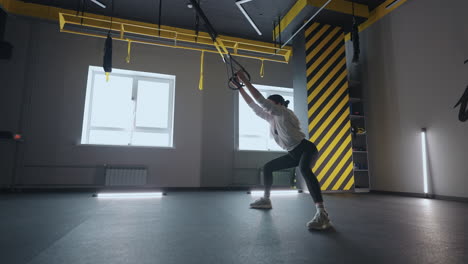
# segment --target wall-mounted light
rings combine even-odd
[[[136,192],[138,193],[100,193],[93,195],[94,197],[101,198],[121,198],[125,199],[140,198],[161,198],[164,194],[160,192],[144,192],[146,193],[140,192],[142,193]]]
[[[422,152],[423,172],[424,192],[426,194],[428,194],[428,176],[427,163],[428,165],[427,158],[426,138],[426,128],[422,128],[421,133],[421,140]]]

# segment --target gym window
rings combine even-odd
[[[175,76],[125,70],[113,69],[108,82],[102,67],[89,66],[88,79],[83,121],[81,144],[133,146],[146,146],[173,147],[173,123]]]
[[[270,134],[269,129],[269,123],[255,115],[251,108],[247,105],[241,96],[239,94],[238,111],[239,122],[238,131],[238,150],[245,150],[268,151],[283,151],[277,144],[274,139]],[[294,109],[293,93],[293,89],[279,87],[253,84],[261,93],[266,98],[273,94],[281,94],[285,99],[290,101],[288,108],[292,110]]]

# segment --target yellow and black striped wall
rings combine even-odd
[[[346,62],[345,43],[345,36],[342,28],[324,24],[314,23],[305,30],[307,76],[308,128],[310,140],[316,144],[321,156],[313,169],[324,191],[343,191],[352,190],[354,186],[350,116],[348,82]]]

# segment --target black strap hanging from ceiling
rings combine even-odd
[[[106,73],[107,76],[108,74],[108,73],[112,72],[112,38],[109,32],[105,41],[104,51],[103,64],[103,68]]]
[[[273,22],[273,42],[275,50],[275,55],[277,52],[277,48],[276,33],[276,23],[274,19]]]
[[[81,16],[85,16],[84,15],[85,4],[85,0],[78,0],[78,6],[76,16],[78,16],[81,11]],[[80,20],[81,25],[83,25],[83,17]]]
[[[108,36],[111,32],[113,24],[114,8],[114,0],[112,0],[111,3],[112,7],[111,8],[111,18],[110,25],[108,33]]]
[[[359,30],[357,20],[355,14],[354,6],[354,2],[352,2],[353,23],[352,25],[351,36],[351,40],[353,43],[353,49],[354,49],[352,62],[355,63],[359,63],[360,49]]]
[[[108,80],[109,76],[112,71],[112,41],[111,32],[113,23],[114,9],[114,0],[112,0],[111,5],[112,3],[112,10],[110,26],[108,32],[104,47],[103,68],[105,72],[106,76],[106,80]]]
[[[235,60],[231,55],[228,50],[226,54],[222,54],[226,67],[227,74],[230,76],[228,83],[228,87],[236,91],[242,84],[238,82],[236,74],[237,72],[242,70],[245,74],[248,80],[251,79],[249,74],[242,65]],[[217,41],[218,34],[206,16],[196,0],[190,0],[194,10],[200,17],[203,21],[206,29],[215,44],[218,45]],[[230,69],[230,74],[228,73]]]
[[[82,8],[83,0],[77,0],[78,5],[77,3],[76,17],[77,16],[78,16]]]
[[[196,37],[195,38],[195,42],[198,42],[199,28],[199,17],[198,12],[195,12],[195,33]],[[198,4],[200,5],[200,0],[198,0]]]
[[[281,16],[278,16],[278,36],[279,40],[278,44],[279,42],[279,46],[280,48],[282,44],[281,37]]]
[[[161,29],[162,13],[162,0],[159,0],[159,8],[158,23],[158,36],[162,35],[161,34],[161,30],[159,29]]]
[[[218,35],[217,31],[214,28],[204,13],[201,9],[197,1],[195,0],[190,0],[191,3],[196,13],[198,13],[198,14],[204,22],[205,27],[213,42],[216,42],[216,39]]]
[[[464,122],[468,120],[468,86],[460,99],[454,107],[455,108],[459,106],[460,104],[459,116],[459,120],[462,122]]]
[[[275,20],[273,20],[273,41],[275,49],[275,54],[277,54],[281,48],[282,43],[281,36],[281,16],[278,16],[278,25]],[[278,32],[277,34],[276,27],[277,26],[278,26]],[[277,45],[278,43],[278,47]]]

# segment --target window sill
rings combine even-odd
[[[102,147],[109,148],[107,147],[122,148],[143,148],[148,149],[146,148],[157,149],[175,149],[175,147],[154,146],[143,146],[125,145],[114,145],[96,144],[87,144],[77,143],[79,144],[75,144],[75,146],[84,147]]]
[[[238,149],[235,151],[240,152],[254,152],[259,153],[257,152],[266,153],[287,153],[287,151],[281,150],[240,150]]]

